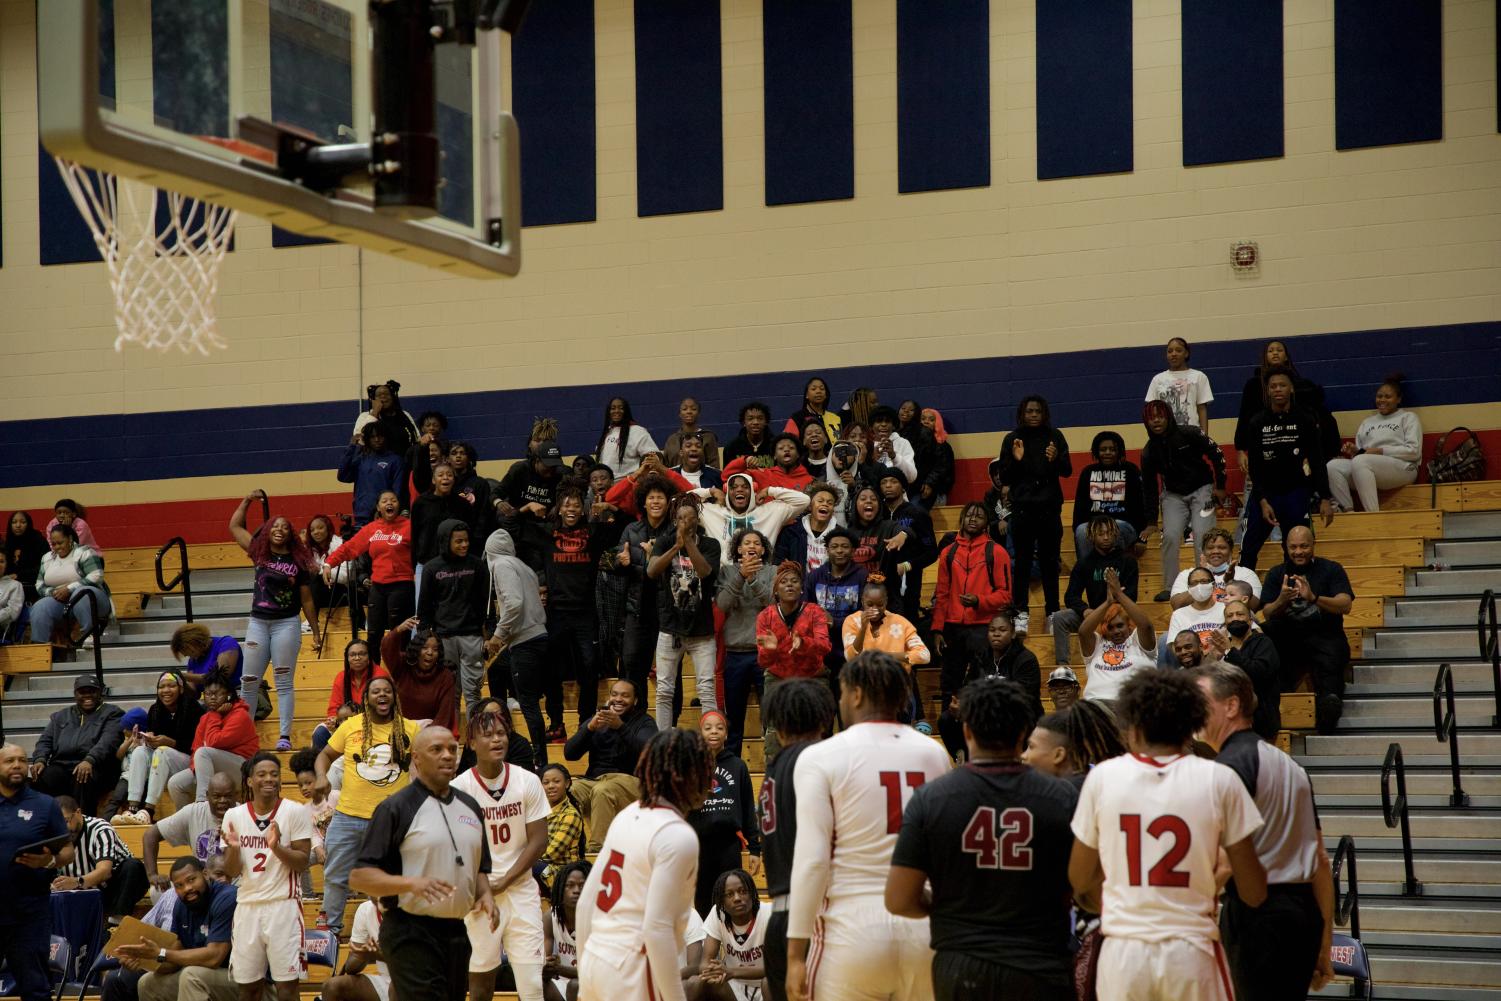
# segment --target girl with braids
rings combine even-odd
[[[760,873],[760,831],[755,812],[755,798],[748,768],[743,760],[726,746],[728,721],[720,712],[704,711],[698,728],[714,757],[714,778],[710,794],[702,806],[687,816],[698,837],[699,847],[698,877],[694,905],[699,914],[707,914],[714,903],[715,882],[722,872],[740,868],[742,849],[749,854],[749,869]]]
[[[546,957],[544,965],[544,990],[547,1001],[576,1001],[578,994],[578,953],[575,935],[578,904],[592,866],[587,860],[580,860],[568,864],[559,871],[550,891],[551,908],[546,928]]]
[[[348,718],[362,711],[365,688],[373,677],[391,677],[386,670],[377,664],[372,667],[368,644],[364,640],[354,639],[347,643],[343,653],[343,668],[334,678],[328,703],[326,719],[314,729],[311,740],[313,749],[319,751],[327,744],[332,733]]]
[[[578,803],[571,792],[572,776],[562,764],[554,762],[543,767],[540,776],[544,792],[551,808],[548,820],[548,833],[547,844],[535,872],[545,885],[552,885],[562,866],[585,857],[584,823]]]
[[[607,405],[602,428],[595,452],[598,462],[609,467],[617,479],[635,471],[647,454],[658,451],[658,447],[648,430],[634,421],[628,401],[622,397],[613,397]]]
[[[712,907],[705,921],[705,941],[701,972],[705,1001],[761,1001],[765,988],[764,944],[766,925],[760,914],[760,903],[751,873],[741,869],[730,869],[720,874],[713,884]]]
[[[704,804],[713,780],[713,754],[699,733],[673,728],[657,732],[642,752],[636,770],[642,797],[615,817],[601,849],[598,863],[588,876],[577,911],[580,998],[655,997],[665,1001],[685,1001],[678,959],[693,895],[698,858],[697,836],[683,816]]]
[[[404,719],[393,681],[388,677],[372,677],[365,686],[361,712],[346,719],[331,736],[315,762],[314,792],[325,797],[330,793],[329,769],[341,760],[343,773],[340,799],[326,835],[325,896],[326,926],[337,933],[341,929],[348,892],[348,879],[375,809],[381,802],[407,785],[413,742],[419,729],[415,722]]]
[[[1087,773],[1094,765],[1126,752],[1115,718],[1105,706],[1098,702],[1080,701],[1063,710],[1041,717],[1029,738],[1021,760],[1030,766],[1081,786]]]

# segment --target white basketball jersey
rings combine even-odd
[[[577,967],[578,959],[576,944],[574,934],[565,927],[560,915],[556,912],[550,912],[549,917],[552,930],[553,952],[559,958],[563,965]]]
[[[826,900],[853,897],[873,897],[880,906],[905,806],[917,787],[948,772],[950,760],[941,744],[906,725],[890,722],[863,722],[806,749],[797,760],[794,773],[797,825],[788,928],[788,938],[812,938],[814,919]]]
[[[728,972],[747,967],[760,967],[764,965],[764,941],[771,910],[763,904],[746,927],[738,927],[722,919],[718,907],[712,907],[704,923],[706,937],[720,942],[720,959]],[[737,1001],[762,1001],[760,981],[732,979],[728,981]]]
[[[1246,839],[1264,823],[1253,801],[1234,772],[1220,764],[1189,755],[1162,760],[1128,754],[1098,764],[1087,776],[1072,822],[1073,833],[1083,843],[1098,850],[1104,873],[1102,931],[1106,936],[1155,941],[1192,937],[1207,941],[1219,939],[1215,917],[1218,892],[1214,874],[1219,849]]]
[[[684,941],[687,912],[692,910],[697,872],[698,836],[678,812],[670,807],[646,807],[634,802],[614,818],[588,879],[578,905],[580,915],[588,914],[588,936],[581,949],[618,963],[628,956],[643,952],[648,890],[653,872],[660,869],[677,885],[677,893],[670,903],[676,918],[675,941]]]
[[[457,777],[450,783],[474,798],[481,808],[491,859],[491,881],[503,877],[520,856],[526,845],[526,823],[547,819],[550,808],[538,777],[527,769],[512,766],[506,763],[492,788],[474,767]],[[510,890],[524,890],[535,899],[535,886],[530,879],[519,879],[511,884]]]
[[[221,836],[227,845],[233,839],[239,846],[241,865],[237,895],[238,904],[287,900],[301,900],[301,873],[292,871],[266,844],[266,831],[272,822],[276,824],[280,845],[290,848],[295,841],[313,839],[314,827],[311,811],[303,804],[281,798],[268,814],[257,816],[251,801],[226,811],[221,827]]]

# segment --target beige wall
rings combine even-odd
[[[725,209],[720,212],[636,219],[632,20],[629,0],[597,0],[599,221],[527,230],[522,277],[506,282],[450,278],[344,247],[271,250],[269,225],[245,218],[224,271],[220,329],[232,347],[209,358],[113,351],[112,304],[102,264],[39,268],[33,0],[0,0],[0,207],[3,211],[4,265],[0,270],[0,418],[14,419],[352,398],[366,381],[398,373],[408,394],[600,382],[931,358],[994,356],[1160,342],[1170,335],[1231,339],[1501,319],[1501,136],[1497,136],[1495,4],[1487,0],[1445,0],[1443,142],[1335,153],[1331,0],[1286,3],[1286,156],[1280,160],[1185,169],[1181,167],[1178,3],[1136,0],[1134,173],[1040,183],[1035,178],[1034,42],[1032,0],[993,0],[991,188],[898,196],[894,0],[855,0],[855,200],[769,209],[763,202],[760,3],[724,0]],[[1256,239],[1265,260],[1258,279],[1235,279],[1226,263],[1231,240]]]

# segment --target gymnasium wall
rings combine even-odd
[[[605,400],[623,390],[643,423],[665,435],[684,392],[700,396],[708,423],[728,432],[738,404],[756,396],[789,414],[809,373],[825,374],[837,395],[870,384],[892,403],[909,394],[944,411],[972,485],[1026,390],[1045,392],[1079,452],[1099,426],[1119,425],[1139,445],[1139,402],[1169,336],[1187,337],[1215,385],[1214,433],[1227,442],[1239,391],[1265,338],[1287,337],[1301,369],[1324,385],[1351,434],[1382,374],[1401,367],[1429,433],[1464,422],[1501,441],[1501,161],[1495,0],[1320,0],[1228,6],[1209,0],[720,0],[637,0],[539,2],[508,60],[504,98],[522,120],[526,220],[523,275],[508,282],[449,278],[344,246],[286,246],[267,223],[244,218],[225,266],[218,313],[228,349],[208,357],[113,352],[113,308],[103,265],[83,262],[91,250],[37,147],[33,0],[0,2],[0,506],[42,508],[64,493],[93,505],[117,545],[159,542],[170,526],[217,539],[234,497],[259,484],[296,512],[346,499],[332,472],[369,382],[399,378],[409,410],[440,405],[496,474],[520,452],[533,415],[558,416],[567,453],[592,449]],[[1231,274],[1229,246],[1254,239],[1263,258],[1254,278]]]

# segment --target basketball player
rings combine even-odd
[[[889,1001],[922,1001],[933,997],[928,921],[894,916],[885,909],[884,890],[904,808],[917,788],[948,771],[949,757],[940,743],[897,721],[898,713],[910,704],[911,690],[903,663],[890,654],[867,650],[850,661],[841,672],[840,712],[847,730],[802,752],[795,769],[797,836],[789,905],[787,995],[794,1001]]]
[[[550,808],[539,779],[531,771],[505,762],[511,730],[509,714],[504,703],[492,698],[476,702],[468,721],[468,745],[476,755],[476,765],[453,780],[452,786],[472,797],[480,807],[491,860],[490,884],[499,920],[494,929],[486,916],[474,911],[464,918],[472,951],[468,963],[470,1001],[491,1001],[503,946],[514,972],[518,994],[523,1001],[543,1001],[544,932],[540,900],[531,871],[545,849]]]
[[[312,812],[303,804],[281,799],[282,778],[280,761],[274,754],[260,750],[243,765],[248,801],[225,812],[221,827],[225,871],[230,878],[240,877],[231,938],[230,973],[239,990],[241,1001],[259,1001],[268,970],[279,1001],[297,1001],[303,965],[303,925],[301,877],[309,864],[313,835]]]
[[[698,856],[697,836],[683,815],[703,805],[713,778],[713,757],[699,733],[670,727],[654,736],[643,751],[635,772],[641,784],[641,799],[615,816],[577,907],[576,938],[579,955],[579,1001],[613,1001],[620,998],[649,998],[655,1001],[685,1001],[678,958],[694,896]]]
[[[736,868],[721,873],[713,886],[711,910],[705,921],[705,946],[701,969],[703,986],[702,998],[706,1001],[763,1001],[765,923],[753,878],[747,871]]]
[[[1072,956],[1068,939],[1070,891],[1067,870],[1072,837],[1069,826],[1078,795],[1075,785],[1021,763],[1036,697],[1011,680],[992,675],[970,683],[959,694],[959,716],[968,753],[967,764],[915,791],[905,811],[885,889],[886,906],[892,913],[909,918],[931,918],[934,959],[931,973],[934,997],[940,1001],[986,1001],[1024,998],[1033,1001],[1073,1001]]]
[[[546,934],[548,955],[544,967],[544,974],[548,979],[543,987],[548,1001],[576,1001],[578,993],[578,955],[575,934],[578,905],[588,875],[592,867],[588,861],[578,860],[562,867],[554,877],[550,900],[551,904]]]
[[[1220,848],[1227,852],[1238,896],[1253,909],[1267,899],[1266,876],[1252,839],[1263,819],[1239,778],[1229,768],[1187,752],[1192,736],[1206,724],[1208,708],[1194,678],[1185,672],[1145,669],[1124,681],[1115,704],[1130,753],[1096,765],[1085,781],[1072,824],[1075,839],[1068,872],[1077,898],[1091,910],[1103,883],[1102,934],[1096,989],[1099,1001],[1232,1001],[1234,996],[1215,920],[1218,890],[1214,872]]]
[[[798,679],[776,684],[769,692],[762,707],[763,723],[779,734],[782,749],[768,762],[758,798],[767,891],[771,898],[763,950],[767,989],[773,1001],[786,1001],[788,896],[790,892],[797,827],[794,775],[796,763],[803,751],[832,733],[838,706],[830,689],[822,680]]]

